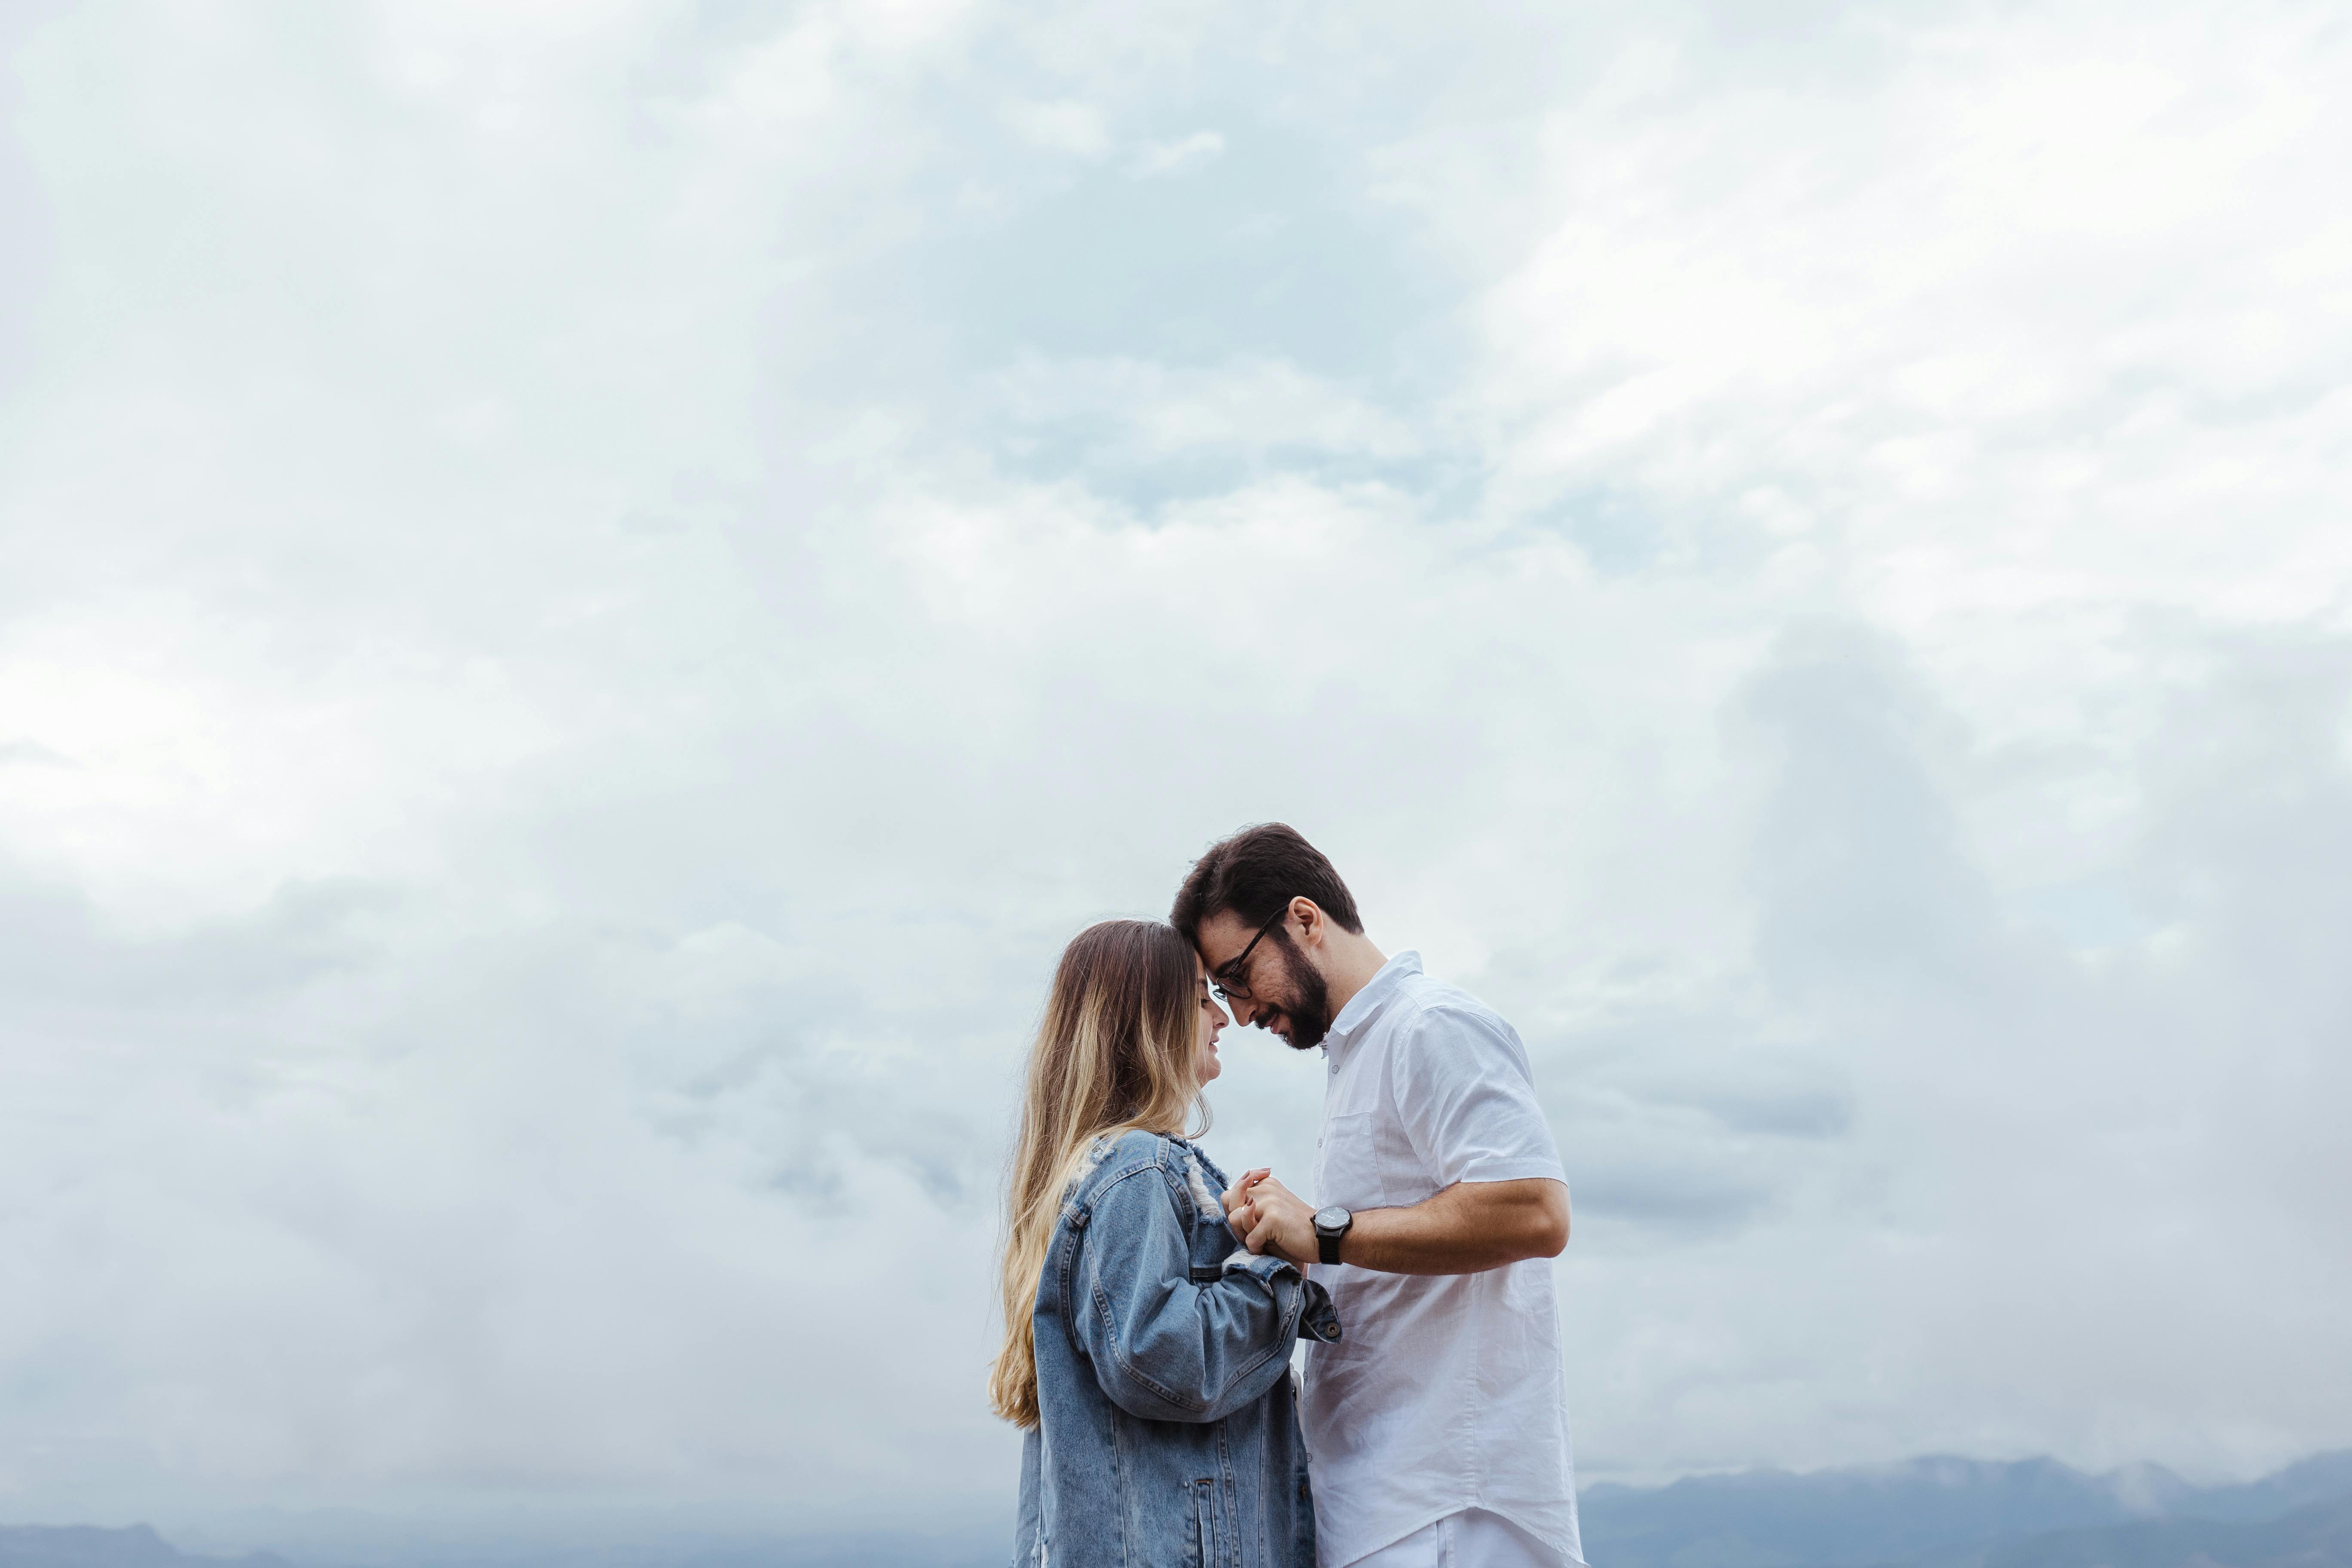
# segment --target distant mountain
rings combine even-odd
[[[2147,1466],[2095,1477],[2047,1458],[2004,1464],[1934,1457],[1891,1467],[1799,1475],[1772,1471],[1692,1478],[1654,1490],[1595,1485],[1581,1498],[1586,1556],[1598,1568],[1871,1568],[1896,1564],[1953,1568],[2143,1568],[2142,1558],[2096,1553],[2146,1552],[2146,1568],[2179,1563],[2203,1568],[2236,1568],[2221,1550],[2269,1563],[2247,1553],[2317,1551],[2323,1555],[2278,1561],[2352,1568],[2352,1555],[2326,1556],[2327,1510],[2295,1513],[2314,1503],[2352,1498],[2352,1451],[2314,1458],[2252,1485],[2200,1489],[2163,1468]],[[2301,1545],[2289,1533],[2231,1535],[2231,1525],[2290,1525],[2320,1533]],[[2210,1542],[2189,1556],[2163,1557],[2181,1542]],[[2061,1552],[2045,1560],[2030,1552]]]
[[[406,1568],[997,1568],[1008,1550],[1008,1531],[989,1532],[986,1540],[902,1531],[839,1532],[738,1539],[684,1533],[661,1540],[625,1540],[593,1547],[486,1539],[468,1548],[444,1542],[380,1542],[356,1559],[335,1551],[319,1560],[344,1563],[360,1561]],[[286,1559],[270,1552],[227,1559],[183,1553],[143,1525],[127,1529],[0,1527],[0,1568],[291,1568]]]
[[[1931,1457],[1882,1468],[1793,1474],[1773,1471],[1689,1478],[1651,1491],[1596,1484],[1580,1500],[1586,1556],[1601,1568],[1863,1568],[2030,1532],[2122,1522],[2155,1512],[2174,1495],[2191,1489],[2168,1472],[2128,1472],[2128,1480],[2089,1476],[2048,1458],[2004,1464]]]
[[[2352,1568],[2352,1450],[2313,1458],[2252,1484],[2202,1489],[2155,1466],[2092,1476],[2047,1458],[2002,1464],[1937,1457],[1882,1468],[1797,1474],[1771,1471],[1691,1478],[1654,1489],[1597,1484],[1581,1497],[1587,1559],[1597,1568]],[[271,1542],[306,1565],[385,1568],[995,1568],[1008,1549],[1009,1530],[971,1521],[923,1533],[919,1520],[892,1520],[898,1532],[776,1535],[597,1526],[569,1542],[414,1531],[387,1520],[377,1531],[312,1540],[257,1530],[218,1538]],[[0,1568],[289,1568],[286,1559],[270,1553],[233,1559],[186,1554],[144,1526],[124,1529],[0,1527]]]
[[[2167,1511],[2188,1517],[2218,1520],[2271,1520],[2308,1506],[2352,1495],[2352,1449],[2313,1457],[2252,1484],[2198,1490]]]
[[[1009,1529],[982,1540],[903,1534],[859,1534],[802,1537],[766,1544],[698,1553],[685,1560],[678,1568],[1000,1568],[1011,1553]]]
[[[85,1527],[0,1526],[0,1568],[289,1568],[282,1559],[263,1552],[233,1559],[191,1556],[178,1552],[145,1525],[121,1529]]]
[[[2256,1522],[2179,1518],[2098,1529],[2054,1532],[1990,1550],[1977,1560],[1983,1568],[2345,1568],[2352,1563],[2352,1496],[2295,1511],[2277,1520]]]

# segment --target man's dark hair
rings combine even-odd
[[[1196,946],[1201,924],[1228,910],[1247,925],[1264,925],[1295,897],[1307,897],[1344,930],[1360,936],[1363,929],[1351,894],[1329,861],[1296,830],[1285,824],[1272,823],[1248,826],[1213,846],[1193,866],[1179,889],[1170,916],[1171,924]]]

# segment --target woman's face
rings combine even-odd
[[[1229,1019],[1211,994],[1206,971],[1196,953],[1195,962],[1198,1021],[1193,1061],[1197,1081],[1202,1088],[1220,1075],[1221,1064],[1217,1052],[1219,1037]]]

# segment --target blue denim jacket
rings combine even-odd
[[[1240,1249],[1225,1223],[1220,1198],[1227,1179],[1193,1144],[1139,1131],[1097,1141],[1066,1197],[1045,1265],[1033,1321],[1041,1421],[1024,1444],[1015,1568],[1314,1568],[1314,1510],[1288,1364],[1298,1335],[1336,1342],[1340,1329],[1325,1291],[1286,1261]]]

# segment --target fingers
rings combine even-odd
[[[1270,1174],[1270,1168],[1258,1168],[1244,1172],[1223,1195],[1223,1205],[1229,1215],[1249,1199],[1254,1188]]]
[[[1306,1205],[1273,1176],[1270,1166],[1246,1170],[1222,1196],[1229,1226],[1251,1254],[1272,1252],[1277,1257],[1297,1261],[1295,1253],[1277,1240],[1278,1229],[1286,1222],[1305,1223]]]

